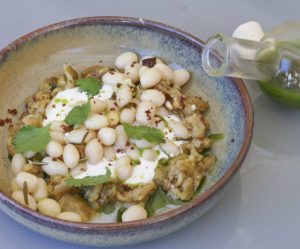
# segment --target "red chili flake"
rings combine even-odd
[[[9,109],[7,110],[9,114],[13,115],[14,116],[18,113],[16,109],[15,108],[13,109]]]
[[[145,112],[148,120],[151,120],[151,111],[150,110],[146,110]]]
[[[123,151],[121,149],[117,149],[116,152],[119,153]]]
[[[5,118],[5,123],[7,124],[11,124],[12,123],[12,119],[10,118]]]
[[[156,58],[154,57],[155,58],[151,58],[143,59],[142,61],[142,65],[144,66],[148,66],[146,67],[152,68],[156,63]]]
[[[1,127],[5,125],[5,121],[2,119],[0,119],[0,125]]]
[[[74,127],[67,125],[63,124],[60,126],[64,131],[65,133],[68,132],[70,132],[73,128]]]
[[[111,107],[110,109],[111,111],[115,111],[116,108],[115,107]]]

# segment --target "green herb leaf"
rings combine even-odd
[[[81,125],[88,117],[90,110],[90,105],[91,104],[87,103],[80,106],[76,106],[70,111],[64,121],[70,125]]]
[[[144,139],[152,143],[164,143],[165,141],[164,135],[162,131],[156,128],[153,128],[145,126],[133,126],[129,124],[125,123],[126,124],[123,124],[126,134],[130,137],[139,140]]]
[[[155,114],[155,118],[156,117],[160,118],[163,123],[164,123],[165,127],[169,128],[167,127],[169,127],[167,120],[162,116],[157,114]]]
[[[171,159],[172,158],[162,158],[158,160],[158,166],[160,166],[164,167],[168,166],[168,164]]]
[[[197,189],[195,192],[195,194],[196,194],[200,193],[203,188],[203,187],[205,184],[207,177],[205,176],[203,176]]]
[[[105,214],[110,214],[114,212],[116,208],[115,207],[114,205],[109,205],[109,204],[105,206],[104,206],[101,211]]]
[[[225,134],[223,133],[214,133],[216,134],[212,134],[208,135],[208,139],[209,137],[213,142],[217,142],[223,140],[225,136]]]
[[[161,187],[158,187],[154,194],[150,197],[145,207],[147,211],[147,213],[149,217],[154,215],[158,209],[160,209],[164,207],[169,204],[180,205],[184,203],[183,201],[179,200],[175,200],[173,199],[164,192]]]
[[[43,151],[46,147],[49,142],[50,142],[51,138],[49,131],[49,129],[50,125],[44,127],[38,128],[35,127],[30,125],[31,126],[26,126],[20,129],[16,135],[13,142],[17,153],[24,153],[28,151],[39,152]]]
[[[122,207],[118,209],[117,216],[117,221],[118,223],[122,222],[122,217],[123,213],[128,209],[124,207]]]
[[[101,86],[102,86],[102,82],[94,78],[88,77],[90,78],[83,78],[76,81],[76,85],[78,85],[80,90],[84,92],[86,92],[89,97],[92,97],[98,94],[99,94]]]
[[[65,180],[66,185],[70,187],[74,187],[89,186],[93,186],[106,183],[111,181],[111,173],[109,169],[107,169],[105,175],[89,177],[87,177],[80,179],[69,178]]]
[[[134,160],[132,160],[133,166],[134,166],[138,165],[142,162],[138,159]]]

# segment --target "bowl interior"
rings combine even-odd
[[[120,20],[116,22],[94,22],[77,25],[72,24],[63,28],[54,28],[51,32],[33,33],[23,39],[33,38],[16,46],[12,46],[9,53],[0,54],[0,91],[2,95],[0,99],[0,118],[8,116],[7,109],[15,108],[19,109],[26,97],[31,96],[46,77],[61,73],[63,63],[67,62],[72,64],[79,72],[83,67],[97,64],[112,65],[116,56],[125,51],[136,51],[140,56],[149,55],[156,55],[175,68],[184,67],[192,73],[192,82],[185,87],[187,92],[193,95],[199,95],[209,101],[211,107],[208,116],[211,122],[211,133],[224,133],[226,138],[214,145],[213,150],[218,159],[216,170],[208,179],[202,191],[206,191],[223,176],[225,175],[238,155],[245,141],[247,116],[244,106],[241,91],[233,79],[225,78],[212,79],[206,76],[201,65],[201,41],[186,38],[180,31],[173,31],[166,26],[163,30],[155,28],[151,25],[136,21],[135,23]],[[0,163],[0,190],[6,193],[10,193],[10,173],[6,147],[7,128],[0,128],[0,134],[2,145],[0,151],[1,156]]]

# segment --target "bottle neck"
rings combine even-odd
[[[202,64],[204,69],[209,76],[217,77],[226,76],[263,81],[267,81],[271,79],[278,65],[263,63],[259,60],[260,55],[265,51],[270,51],[270,49],[274,49],[274,43],[267,41],[263,41],[259,42],[255,41],[245,40],[228,37],[221,34],[217,34],[209,38],[203,49],[202,56]]]

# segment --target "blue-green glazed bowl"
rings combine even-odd
[[[208,117],[211,122],[211,133],[225,133],[225,139],[214,145],[213,150],[218,159],[216,169],[205,185],[201,193],[191,201],[182,206],[172,210],[144,220],[125,223],[100,224],[74,223],[55,219],[30,210],[10,198],[10,182],[11,178],[10,169],[6,146],[7,130],[4,126],[0,128],[0,133],[2,141],[0,163],[0,209],[13,219],[33,230],[51,237],[69,242],[87,245],[102,246],[128,245],[162,237],[184,227],[202,215],[220,199],[232,178],[241,165],[249,149],[253,128],[253,111],[250,99],[245,86],[241,80],[229,78],[210,78],[204,73],[201,64],[202,41],[184,32],[166,25],[142,19],[122,17],[90,17],[61,22],[40,29],[26,35],[15,41],[0,51],[0,117],[6,117],[8,108],[20,107],[25,98],[32,95],[37,89],[44,78],[62,71],[62,65],[66,62],[71,63],[77,69],[98,63],[107,64],[112,64],[116,55],[129,50],[135,51],[142,56],[147,55],[156,55],[168,63],[186,68],[192,73],[192,81],[184,88],[187,93],[194,95],[200,95],[210,103],[210,110]]]

